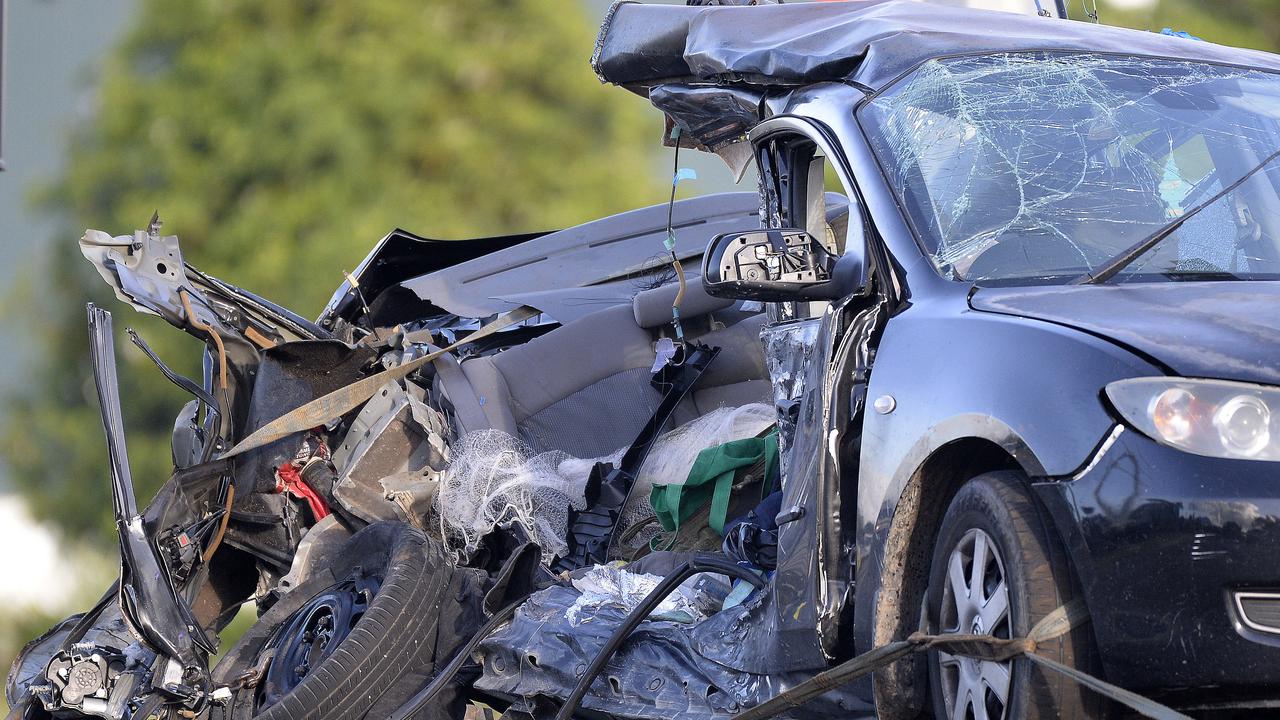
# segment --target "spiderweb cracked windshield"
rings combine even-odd
[[[1129,246],[1198,208],[1280,147],[1280,77],[1259,71],[1180,61],[1081,54],[1011,53],[929,61],[859,112],[895,193],[899,196],[930,259],[945,275],[965,280],[1067,279],[1098,267]],[[1274,278],[1280,271],[1280,170],[1273,164],[1203,210],[1126,271],[1132,277],[1175,274]]]

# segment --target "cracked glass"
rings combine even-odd
[[[1113,282],[1206,279],[1280,279],[1280,101],[1280,76],[1256,70],[1174,60],[1073,53],[1010,53],[930,60],[858,111],[874,150],[928,257],[945,277],[989,285],[1065,282],[1088,276],[1141,241],[1168,234],[1117,273]]]

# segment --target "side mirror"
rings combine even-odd
[[[825,246],[806,231],[798,229],[758,229],[719,235],[712,239],[704,255],[703,266],[703,287],[713,297],[779,302],[799,300],[834,300],[852,292],[855,284],[847,281],[851,274]]]

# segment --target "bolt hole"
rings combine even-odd
[[[167,267],[163,262],[157,263],[156,268],[157,272],[161,274],[165,274],[169,271]]]

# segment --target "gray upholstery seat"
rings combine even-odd
[[[658,334],[669,327],[670,307],[676,291],[674,284],[639,293],[631,305],[619,305],[587,315],[528,342],[496,354],[468,359],[459,364],[450,357],[437,362],[437,389],[453,406],[460,433],[494,427],[521,438],[536,451],[556,449],[578,457],[602,456],[630,442],[656,410],[662,395],[649,384]],[[766,401],[770,394],[758,336],[764,316],[727,311],[732,302],[708,297],[697,282],[689,284],[681,309],[686,325],[707,328],[696,340],[722,348],[720,353],[672,418],[678,425],[719,407]],[[733,323],[725,328],[710,324],[711,316],[722,310]]]

